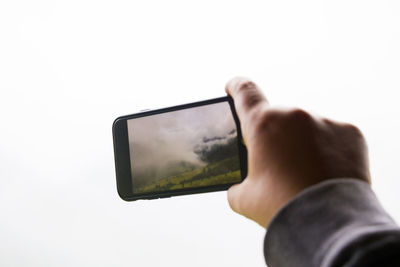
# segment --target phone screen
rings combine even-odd
[[[132,185],[132,193],[141,194],[156,192],[166,192],[185,189],[207,187],[215,185],[230,184],[241,182],[240,164],[238,142],[238,136],[236,126],[229,103],[227,101],[216,103],[136,118],[127,120],[127,124],[130,160]]]

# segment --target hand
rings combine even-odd
[[[359,129],[350,124],[335,122],[328,119],[315,117],[300,109],[280,109],[271,107],[266,99],[255,83],[243,78],[236,78],[227,83],[226,92],[234,98],[234,103],[241,125],[242,134],[248,151],[248,176],[242,183],[231,187],[228,191],[228,201],[233,210],[253,220],[262,226],[267,227],[273,216],[291,199],[304,189],[322,181],[334,178],[356,178],[370,183],[369,167],[366,143]]]

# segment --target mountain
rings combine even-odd
[[[227,136],[202,137],[202,143],[198,144],[194,147],[194,153],[204,162],[208,164],[213,163],[229,158],[233,157],[237,157],[238,153],[238,149],[237,140],[236,130],[231,130]]]

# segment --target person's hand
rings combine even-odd
[[[291,199],[304,189],[321,181],[334,178],[356,178],[370,183],[367,149],[365,141],[359,129],[350,124],[335,122],[328,119],[315,117],[300,109],[280,109],[271,107],[266,99],[255,83],[243,78],[235,78],[226,84],[226,92],[232,96],[241,125],[242,134],[248,151],[248,176],[242,183],[231,187],[228,191],[228,201],[233,210],[253,220],[262,226],[267,227],[273,216]]]

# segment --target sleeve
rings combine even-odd
[[[268,267],[319,266],[327,267],[340,266],[400,266],[400,229],[379,203],[369,184],[360,180],[343,178],[329,180],[313,186],[303,191],[282,208],[273,219],[269,225],[264,242],[264,254]]]

